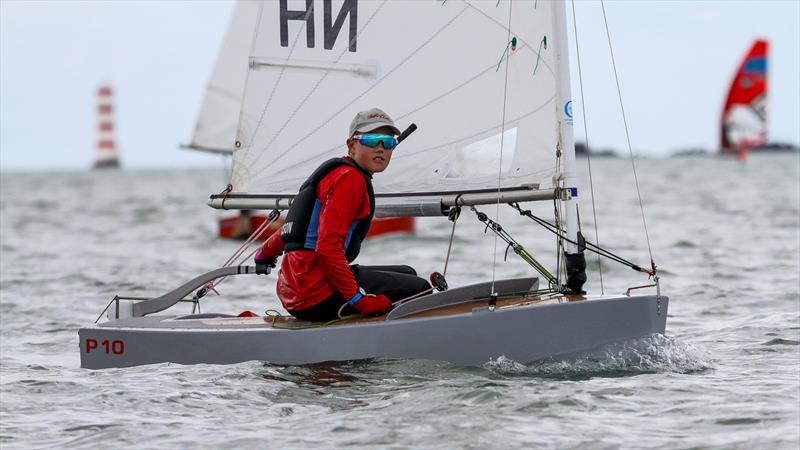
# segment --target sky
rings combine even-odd
[[[233,3],[224,1],[30,1],[0,0],[0,171],[27,170],[86,170],[92,163],[96,124],[95,91],[102,82],[114,85],[117,137],[122,165],[129,168],[172,168],[221,167],[221,157],[178,148],[189,141],[211,71],[233,10]],[[604,3],[632,148],[636,154],[660,156],[688,148],[717,149],[719,114],[734,72],[755,38],[769,39],[769,140],[800,144],[800,0],[731,1],[727,0],[658,1],[654,0],[608,0]],[[589,143],[594,148],[627,152],[627,143],[599,1],[576,0],[576,13]],[[568,7],[576,141],[585,141],[583,123],[571,11]]]

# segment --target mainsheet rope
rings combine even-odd
[[[266,229],[280,218],[280,212],[277,210],[273,210],[269,216],[269,220],[265,220],[248,238],[228,259],[223,265],[222,267],[227,267],[234,265],[241,264],[253,257],[253,256],[258,250],[259,246],[246,254],[245,253],[248,249],[248,248]],[[221,277],[207,284],[205,287],[214,292],[215,294],[220,295],[216,288],[220,284],[228,277]],[[245,255],[244,257],[240,256]]]

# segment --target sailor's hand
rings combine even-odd
[[[365,315],[378,314],[382,314],[390,311],[392,306],[391,300],[383,294],[375,295],[369,294],[364,296],[354,303],[352,305],[358,312]]]
[[[277,264],[277,259],[273,257],[266,257],[263,253],[262,248],[259,248],[254,257],[254,261],[256,265],[256,274],[269,274],[272,268],[275,268]]]

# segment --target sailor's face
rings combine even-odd
[[[370,147],[362,144],[356,139],[347,139],[348,154],[361,168],[372,174],[384,171],[390,162],[393,150],[388,150],[384,148],[382,143],[378,143],[376,147]],[[394,136],[392,129],[388,127],[382,127],[369,132],[369,134],[382,134]]]

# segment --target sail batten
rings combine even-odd
[[[222,147],[218,148],[210,147],[193,143],[188,144],[182,144],[180,147],[184,149],[194,150],[209,153],[217,154],[228,155],[232,154],[235,150],[235,148],[226,147]]]
[[[354,75],[362,76],[370,78],[375,78],[377,71],[375,65],[363,64],[332,64],[324,62],[310,61],[293,61],[289,62],[284,59],[280,59],[260,57],[254,57],[250,59],[250,67],[253,69],[259,69],[264,70],[280,68],[298,69],[319,70],[350,73]]]

